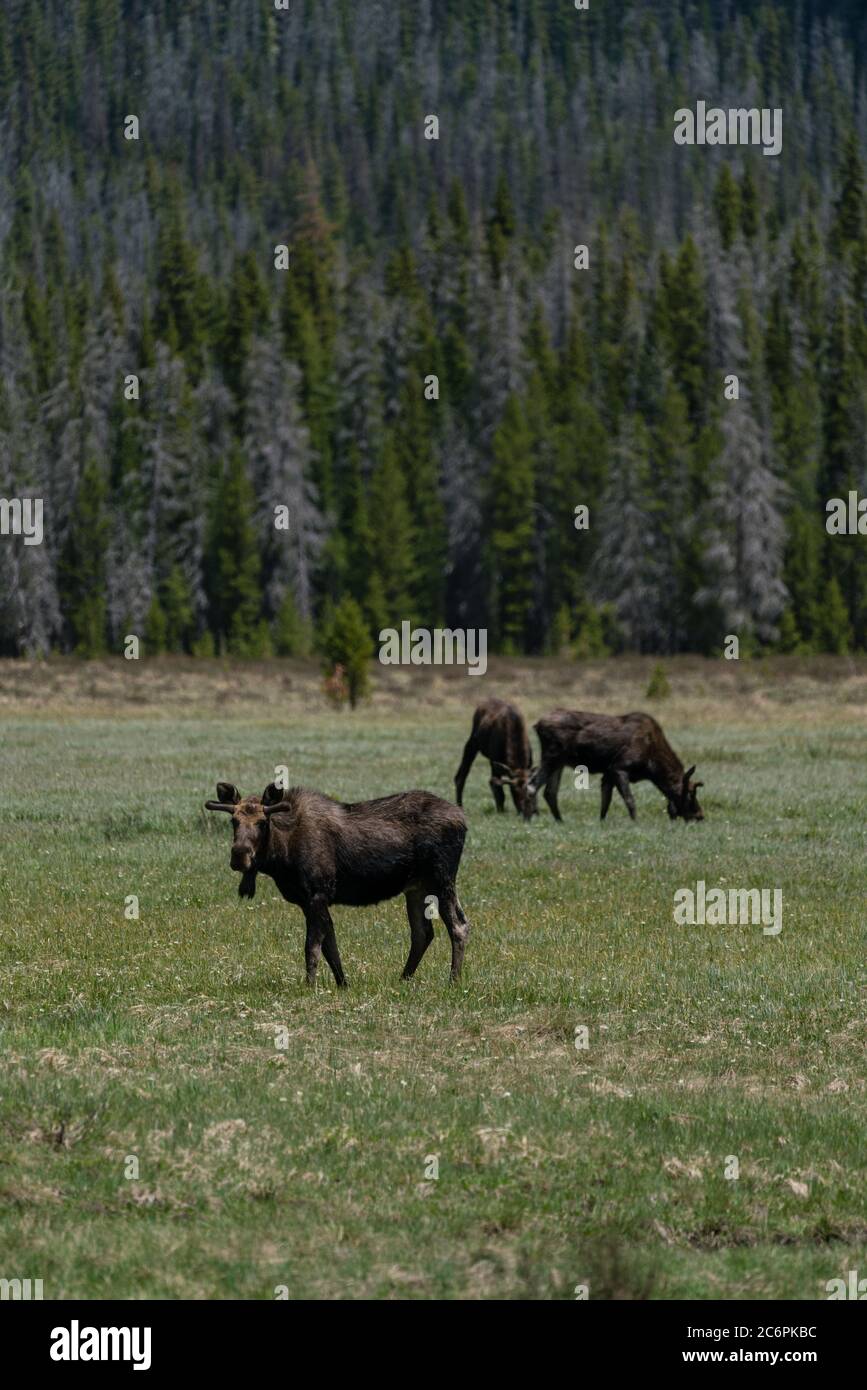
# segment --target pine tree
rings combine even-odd
[[[199,397],[193,392],[182,358],[172,355],[164,342],[157,345],[155,365],[142,378],[149,405],[128,419],[126,427],[134,429],[134,448],[139,456],[138,477],[144,489],[143,518],[138,518],[140,500],[134,490],[124,489],[127,510],[126,523],[118,533],[124,539],[120,554],[112,556],[120,574],[119,589],[124,595],[124,603],[136,603],[135,574],[144,563],[164,606],[172,572],[177,570],[191,608],[193,626],[198,630],[205,621],[207,602],[203,580],[206,518],[201,499],[207,492],[208,461],[201,442],[204,424]],[[158,408],[150,409],[151,401],[159,401]]]
[[[842,256],[853,245],[860,241],[864,234],[864,168],[860,155],[857,135],[852,130],[847,137],[844,146],[839,179],[839,192],[834,208],[834,219],[830,239],[832,248],[837,256]]]
[[[90,658],[103,654],[107,643],[106,578],[105,560],[108,541],[108,522],[105,505],[107,489],[98,465],[92,458],[85,465],[79,481],[73,509],[58,566],[58,575],[61,607],[71,644],[78,655]]]
[[[277,341],[270,337],[252,342],[245,385],[247,426],[243,448],[257,499],[256,515],[259,534],[265,615],[272,619],[280,609],[287,591],[291,593],[302,624],[309,624],[313,615],[315,573],[327,529],[316,496],[310,436],[300,411],[300,369],[282,360]]]
[[[177,184],[171,181],[163,194],[163,204],[158,241],[157,296],[154,330],[167,344],[171,351],[182,353],[195,375],[201,362],[202,342],[202,324],[199,312],[200,290],[196,253],[186,236],[181,192]]]
[[[523,650],[530,637],[530,622],[533,599],[534,477],[532,458],[533,442],[526,415],[518,398],[514,395],[507,400],[502,424],[494,436],[490,489],[491,538],[490,547],[496,641],[500,650],[509,653]]]
[[[753,241],[758,234],[760,218],[760,210],[758,188],[750,165],[747,165],[740,186],[740,214],[741,230],[746,241]]]
[[[245,472],[240,451],[235,449],[223,474],[215,504],[209,550],[209,592],[212,626],[220,646],[232,655],[239,656],[254,654],[259,640],[260,598],[260,559],[253,516],[254,503],[253,492]]]
[[[166,616],[158,597],[154,594],[147,612],[144,635],[145,641],[145,651],[148,656],[158,655],[166,651],[167,641],[167,625]]]
[[[722,625],[743,620],[745,640],[815,650],[824,643],[867,649],[867,553],[862,538],[826,535],[827,499],[867,490],[867,235],[860,86],[865,40],[850,12],[813,0],[807,31],[792,6],[737,0],[733,24],[717,24],[710,0],[609,7],[602,25],[569,21],[567,0],[442,0],[443,24],[412,0],[381,6],[297,6],[281,21],[265,6],[160,6],[140,25],[123,24],[120,0],[82,0],[57,10],[22,0],[0,15],[0,95],[5,105],[1,165],[8,206],[0,303],[0,496],[45,499],[45,545],[0,540],[0,652],[118,649],[126,632],[144,633],[153,599],[165,621],[165,646],[205,653],[214,639],[250,656],[295,649],[351,594],[374,631],[399,609],[431,625],[490,626],[498,641],[530,653],[562,644],[566,626],[575,644],[717,651]],[[686,158],[646,125],[698,76],[736,106],[753,80],[787,114],[786,154],[773,162],[750,150]],[[104,546],[79,589],[65,585],[96,464]],[[444,139],[421,150],[422,68],[429,74]],[[251,488],[237,518],[222,513],[235,451]],[[142,100],[142,144],[123,140],[130,73]],[[721,400],[722,377],[738,371],[741,402]],[[590,245],[589,271],[574,268],[571,247]],[[289,271],[274,269],[273,245],[289,245]],[[590,507],[590,530],[573,528],[575,505]],[[274,527],[274,506],[289,505],[289,530]],[[435,374],[440,399],[427,402],[420,384]],[[618,545],[620,497],[632,539]],[[123,395],[130,374],[139,378],[140,398]]]
[[[261,272],[253,254],[248,251],[235,257],[229,283],[225,310],[218,343],[218,355],[225,381],[240,403],[244,398],[246,384],[245,375],[247,359],[252,338],[267,322],[268,302]]]
[[[339,664],[342,668],[348,685],[350,703],[353,709],[369,693],[370,683],[369,663],[373,653],[373,645],[363,613],[354,599],[347,595],[337,607],[325,638],[324,649],[330,671]]]
[[[662,561],[654,498],[650,485],[648,462],[650,443],[644,423],[636,416],[627,416],[613,449],[609,479],[599,518],[598,556],[592,579],[592,591],[599,603],[612,605],[626,648],[636,651],[655,651],[664,640],[669,616],[664,609],[664,594],[660,584]]]
[[[509,243],[515,233],[516,223],[510,190],[505,174],[501,172],[498,179],[494,199],[493,209],[488,221],[487,229],[488,249],[494,279],[499,280],[508,251]]]
[[[748,391],[742,388],[742,397],[723,412],[721,427],[723,449],[715,464],[715,477],[702,529],[709,538],[705,552],[709,584],[696,595],[699,605],[711,603],[719,616],[718,642],[728,633],[738,634],[742,640],[753,638],[769,644],[777,639],[777,623],[789,599],[783,581],[784,526],[782,516],[783,490],[767,461],[766,445],[752,409]]]
[[[273,642],[277,655],[287,657],[303,657],[309,655],[312,645],[312,633],[310,624],[303,621],[299,614],[291,591],[287,590],[275,618],[273,626]]]
[[[370,485],[370,530],[371,538],[370,573],[375,576],[380,587],[381,599],[388,626],[399,626],[403,620],[416,621],[415,594],[417,590],[417,577],[415,565],[416,538],[412,523],[405,480],[398,463],[393,439],[387,437],[380,462],[373,474]]]
[[[165,624],[165,645],[168,650],[174,652],[186,650],[191,642],[194,625],[194,614],[193,605],[188,584],[179,565],[174,565],[164,584],[162,594],[162,606]]]
[[[663,260],[660,267],[661,293],[659,302],[658,325],[667,350],[674,379],[686,399],[693,427],[697,428],[706,417],[709,394],[708,369],[709,348],[708,333],[708,314],[703,273],[698,249],[692,237],[686,237],[674,266],[669,268]]]
[[[818,649],[823,652],[834,654],[846,654],[850,649],[852,637],[852,630],[847,608],[837,578],[832,576],[825,585],[819,608],[818,628],[816,638]]]
[[[576,659],[581,661],[601,659],[610,653],[606,639],[604,619],[602,609],[588,603],[583,606],[578,634],[573,647],[573,653]]]
[[[399,398],[393,431],[396,464],[406,481],[414,548],[413,568],[414,578],[413,607],[429,627],[440,626],[444,616],[447,533],[434,447],[434,424],[437,403],[425,400],[421,375],[411,367]]]
[[[311,162],[306,168],[300,181],[294,232],[289,245],[290,261],[281,308],[281,321],[286,352],[301,369],[301,402],[312,445],[315,481],[322,506],[327,512],[335,503],[332,439],[336,406],[333,379],[333,352],[336,322],[333,279],[335,254],[332,242],[334,228],[327,219],[321,204],[318,170]]]
[[[779,625],[778,647],[780,651],[787,654],[803,651],[803,645],[793,609],[788,607],[783,613]]]

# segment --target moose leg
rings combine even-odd
[[[328,913],[328,923],[322,943],[322,951],[334,977],[336,983],[339,988],[347,988],[348,986],[339,953],[332,919]]]
[[[326,899],[321,895],[315,895],[305,912],[306,930],[305,952],[307,984],[311,986],[315,984],[317,969],[323,951],[339,985],[345,984],[332,921]]]
[[[406,905],[411,937],[410,951],[402,975],[402,979],[410,979],[415,972],[425,952],[435,937],[432,921],[425,916],[425,895],[421,890],[413,889],[406,893]]]
[[[554,761],[549,761],[547,757],[543,754],[540,765],[535,775],[532,779],[532,790],[537,794],[546,786],[548,781],[555,776],[558,769]]]
[[[497,783],[492,777],[489,783],[495,803],[496,809],[499,814],[505,811],[505,795],[502,786]]]
[[[605,773],[602,778],[601,791],[601,812],[600,819],[604,820],[609,809],[613,793],[614,783],[610,775]]]
[[[453,885],[444,891],[440,898],[439,909],[449,935],[452,947],[452,958],[450,978],[453,982],[459,981],[461,974],[467,940],[470,928]]]
[[[629,812],[630,817],[634,822],[637,814],[635,801],[631,790],[628,773],[621,769],[617,769],[613,774],[617,788],[626,805]]]
[[[505,793],[502,784],[496,780],[493,774],[493,765],[492,767],[492,774],[489,783],[494,799],[497,811],[504,812],[505,808]]]
[[[455,776],[456,794],[456,801],[458,806],[462,806],[462,799],[464,787],[466,780],[475,758],[478,750],[474,737],[472,735],[466,742],[459,768]]]
[[[563,768],[559,768],[550,774],[545,783],[543,795],[554,818],[558,821],[562,820],[558,804],[558,794]]]

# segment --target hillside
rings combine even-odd
[[[826,534],[826,501],[867,487],[863,443],[867,406],[867,240],[864,203],[865,23],[857,3],[620,3],[578,12],[562,0],[299,0],[284,11],[252,2],[76,0],[59,7],[14,0],[0,14],[0,496],[44,499],[44,543],[0,537],[0,655],[119,651],[125,633],[139,633],[149,650],[303,655],[321,639],[341,598],[355,598],[372,633],[405,620],[487,628],[501,652],[717,652],[729,632],[754,648],[839,652],[867,647],[867,549],[863,537]],[[782,153],[770,159],[754,146],[684,148],[673,142],[674,111],[697,101],[783,110]],[[740,399],[724,399],[723,381],[738,375]],[[588,507],[589,527],[576,530],[575,507]],[[587,246],[588,268],[574,268],[577,245]]]

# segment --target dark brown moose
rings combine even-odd
[[[498,813],[505,810],[504,786],[508,784],[516,811],[528,820],[537,813],[536,795],[530,788],[532,750],[524,717],[514,706],[500,699],[492,697],[480,703],[474,712],[471,733],[465,745],[461,762],[455,778],[457,804],[461,807],[465,782],[476,756],[480,754],[490,760],[491,769],[490,786]]]
[[[636,806],[629,784],[649,779],[667,799],[670,819],[682,818],[686,821],[700,821],[705,819],[695,793],[704,783],[691,781],[695,766],[685,771],[681,762],[671,748],[659,724],[650,716],[640,712],[615,716],[557,709],[534,725],[541,744],[541,764],[532,782],[534,792],[544,788],[544,797],[556,819],[561,820],[557,797],[563,767],[586,767],[589,773],[602,774],[601,819],[605,819],[615,787],[620,793],[632,819],[636,819]]]
[[[259,872],[271,877],[285,900],[301,907],[306,919],[306,967],[308,984],[313,985],[320,957],[323,953],[339,987],[346,984],[330,911],[332,905],[367,906],[405,893],[411,943],[402,978],[411,978],[435,934],[430,916],[438,914],[445,923],[452,946],[451,979],[459,980],[470,928],[454,887],[467,828],[464,814],[450,802],[418,790],[352,804],[342,804],[322,794],[299,787],[282,791],[272,782],[260,797],[242,797],[235,785],[222,782],[217,784],[217,800],[205,802],[206,809],[230,813],[235,832],[229,863],[241,876],[239,896],[253,898]]]

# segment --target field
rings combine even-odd
[[[373,703],[351,714],[325,705],[315,669],[298,664],[0,663],[0,1277],[43,1278],[45,1298],[339,1298],[572,1298],[581,1283],[593,1298],[825,1298],[827,1280],[867,1266],[863,969],[867,822],[867,665],[862,661],[732,663],[669,661],[670,697],[646,700],[651,662],[492,664],[484,680],[453,672],[379,671]],[[563,823],[495,815],[483,763],[475,764],[464,799],[471,827],[458,886],[472,929],[462,985],[450,988],[443,925],[412,983],[398,981],[409,939],[402,898],[370,910],[336,909],[337,936],[351,988],[338,994],[323,962],[315,992],[303,986],[303,918],[262,878],[254,902],[241,905],[228,861],[230,824],[200,809],[219,778],[259,792],[285,762],[295,780],[350,801],[419,785],[449,797],[474,702],[484,692],[515,698],[532,720],[557,703],[611,711],[650,708],[703,783],[704,825],[671,824],[653,787],[637,787],[639,822],[632,826],[618,797],[600,826],[598,778],[586,792],[562,780]],[[696,884],[783,889],[783,932],[774,939],[756,925],[676,926],[673,894]],[[139,920],[123,916],[128,896],[139,897]]]

